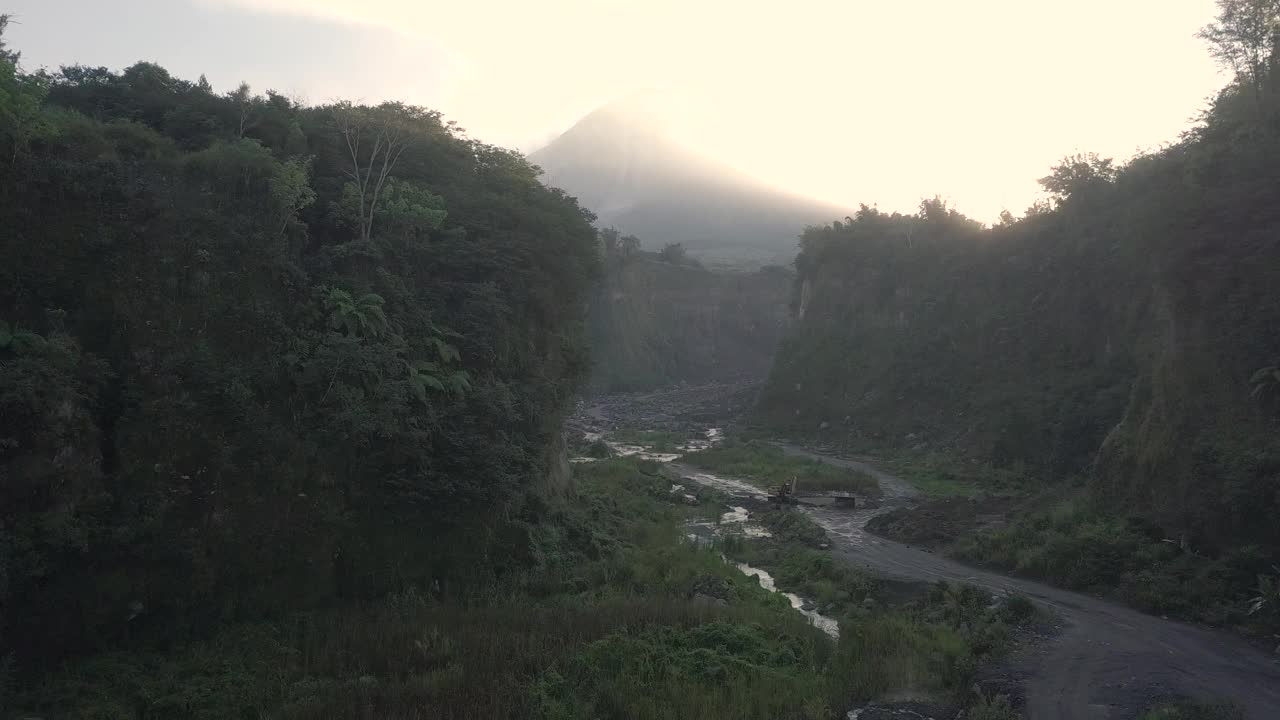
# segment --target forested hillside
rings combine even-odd
[[[592,217],[563,193],[545,188],[521,156],[468,138],[434,111],[400,104],[303,106],[276,93],[215,93],[203,79],[188,83],[147,62],[118,72],[73,66],[56,73],[22,73],[12,49],[0,59],[0,654],[0,685],[9,671],[34,672],[75,651],[158,641],[173,643],[220,622],[375,596],[412,586],[447,595],[460,592],[469,574],[497,572],[508,553],[478,564],[492,546],[489,518],[510,513],[553,469],[563,412],[588,366],[584,337],[585,310],[598,259]]]
[[[606,270],[589,309],[589,333],[593,364],[590,386],[597,392],[631,391],[648,389],[675,382],[700,382],[738,378],[763,378],[768,371],[777,346],[788,324],[787,300],[793,275],[777,265],[752,272],[711,271],[688,258],[680,244],[669,244],[658,253],[640,250],[638,238],[609,229],[602,231]]]
[[[1155,522],[1160,534],[1200,553],[1251,545],[1252,567],[1265,570],[1280,537],[1280,389],[1275,368],[1280,362],[1280,75],[1270,57],[1274,38],[1235,36],[1228,17],[1205,32],[1216,51],[1238,61],[1239,79],[1219,96],[1196,128],[1167,148],[1138,157],[1122,168],[1090,154],[1068,158],[1041,181],[1052,200],[987,229],[936,200],[925,201],[916,215],[885,214],[864,206],[853,218],[804,234],[793,301],[798,327],[783,344],[759,412],[774,427],[855,445],[939,450],[1023,472],[1042,481],[1075,476],[1087,478],[1097,505]],[[1267,3],[1223,4],[1263,8]]]

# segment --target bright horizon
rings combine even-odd
[[[16,16],[8,37],[28,69],[80,63],[120,69],[139,60],[155,61],[186,80],[204,73],[220,92],[245,79],[259,93],[271,88],[315,104],[342,97],[372,102],[395,99],[439,109],[481,140],[530,152],[598,106],[640,90],[660,88],[670,100],[667,120],[681,140],[703,153],[784,190],[852,208],[861,203],[909,213],[923,197],[942,196],[971,217],[990,222],[1005,208],[1018,215],[1040,195],[1035,180],[1063,155],[1091,151],[1120,160],[1176,140],[1226,80],[1194,33],[1215,15],[1213,0],[1083,0],[1070,4],[1001,0],[981,2],[842,3],[799,0],[780,7],[776,3],[589,0],[448,3],[396,0],[123,0],[106,9],[96,0],[9,0],[0,10]]]

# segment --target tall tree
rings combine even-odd
[[[407,131],[400,118],[402,106],[391,103],[372,108],[356,106],[349,102],[342,102],[333,107],[333,116],[349,156],[350,163],[345,172],[349,180],[344,204],[352,211],[358,224],[360,239],[367,243],[371,239],[373,223],[381,194],[402,154],[408,146]]]
[[[1209,43],[1212,56],[1222,65],[1234,71],[1238,79],[1251,85],[1256,101],[1260,101],[1262,84],[1280,27],[1280,0],[1217,0],[1219,11],[1217,19],[1202,29],[1197,35]]]
[[[1118,169],[1111,158],[1102,158],[1095,153],[1079,153],[1073,156],[1064,157],[1059,164],[1053,167],[1051,173],[1037,182],[1052,195],[1056,203],[1060,204],[1071,198],[1087,195],[1115,181],[1118,173]]]
[[[0,61],[8,62],[16,65],[20,58],[20,53],[8,50],[3,38],[7,26],[11,19],[11,16],[6,14],[0,14]]]
[[[7,50],[3,40],[4,32],[10,19],[9,15],[0,15],[0,138],[4,138],[10,167],[16,162],[19,154],[37,133],[42,124],[42,113],[41,108],[47,93],[47,82],[42,74],[24,74],[20,72],[17,64],[20,56],[19,52]]]
[[[667,243],[659,253],[660,259],[671,264],[684,264],[687,259],[687,253],[682,243]]]
[[[246,131],[258,125],[257,110],[262,103],[261,98],[253,94],[248,83],[242,82],[235,91],[228,93],[227,97],[234,105],[236,112],[236,129],[237,137],[244,138]]]

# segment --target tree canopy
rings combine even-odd
[[[599,262],[593,218],[571,198],[543,186],[521,155],[468,138],[434,111],[400,104],[303,106],[275,93],[256,95],[245,85],[223,96],[144,62],[121,71],[75,66],[52,73],[24,73],[7,48],[0,57],[0,309],[0,645],[15,649],[20,671],[45,666],[67,652],[132,639],[179,637],[208,622],[373,595],[408,586],[448,588],[476,569],[487,519],[520,504],[529,487],[544,480],[568,402],[588,365],[583,310]]]
[[[1280,549],[1280,446],[1274,369],[1280,361],[1280,199],[1274,168],[1280,166],[1280,77],[1272,66],[1273,35],[1240,31],[1240,13],[1251,13],[1247,28],[1274,27],[1274,3],[1222,1],[1223,17],[1206,31],[1257,44],[1240,82],[1226,88],[1197,127],[1163,151],[1140,155],[1123,167],[1091,153],[1066,158],[1041,180],[1052,201],[1034,206],[1020,219],[1008,213],[987,229],[932,199],[908,216],[865,207],[845,220],[803,234],[792,302],[799,323],[781,348],[760,403],[760,417],[791,432],[821,435],[829,441],[914,447],[922,442],[1047,480],[1088,477],[1093,498],[1219,553],[1244,548]]]

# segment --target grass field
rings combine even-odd
[[[577,466],[575,493],[511,522],[509,552],[525,559],[519,571],[480,586],[426,590],[410,588],[377,601],[224,627],[202,641],[166,648],[134,649],[82,659],[37,683],[21,683],[0,695],[5,715],[123,720],[178,717],[202,720],[360,718],[534,718],[553,720],[693,718],[835,720],[855,703],[910,689],[949,698],[966,692],[974,663],[987,652],[973,642],[971,627],[988,626],[974,615],[956,623],[923,607],[872,611],[862,605],[879,585],[865,574],[822,560],[789,537],[810,534],[791,523],[774,523],[785,535],[758,561],[778,565],[780,579],[839,609],[843,636],[835,643],[791,608],[783,597],[766,592],[720,557],[724,548],[701,547],[684,541],[684,520],[716,514],[718,507],[683,507],[668,500],[669,481],[653,463],[617,459]]]
[[[1025,474],[1018,470],[966,463],[964,459],[941,454],[904,451],[887,451],[875,454],[877,465],[908,482],[929,497],[972,497],[985,494],[1016,495],[1026,493],[1031,484]]]

